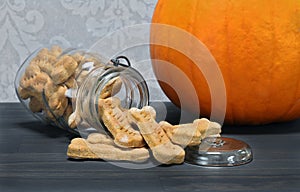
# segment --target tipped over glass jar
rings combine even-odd
[[[57,45],[52,47],[38,49],[27,58],[18,70],[15,81],[16,92],[19,99],[28,111],[41,120],[89,139],[86,136],[93,132],[110,132],[114,138],[110,147],[119,151],[128,151],[136,149],[142,150],[145,157],[149,158],[148,148],[152,149],[152,154],[157,161],[164,164],[180,164],[184,161],[191,164],[206,166],[234,166],[249,163],[253,158],[250,146],[241,141],[233,139],[220,137],[221,125],[206,119],[197,119],[192,123],[173,126],[166,122],[162,121],[158,123],[155,119],[156,113],[154,109],[148,106],[149,102],[149,91],[145,80],[139,72],[131,67],[130,61],[122,55],[110,60],[102,58],[99,54],[85,50],[73,49],[63,49]],[[140,130],[132,129],[131,124],[136,125]],[[113,160],[119,159],[115,155]],[[135,161],[140,158],[130,159]],[[143,108],[141,111],[135,108]],[[116,128],[122,137],[117,133]]]
[[[32,53],[24,62],[19,69],[16,76],[15,83],[16,92],[19,99],[26,109],[36,117],[44,122],[49,123],[76,134],[84,134],[85,131],[94,130],[101,131],[104,127],[99,115],[98,107],[98,98],[103,99],[113,96],[117,96],[121,101],[122,108],[128,109],[132,107],[142,108],[144,106],[148,105],[149,99],[149,94],[146,82],[142,76],[138,71],[131,67],[130,61],[125,56],[120,56],[105,62],[103,58],[97,53],[92,53],[86,50],[72,49],[63,49],[58,46],[54,46],[47,48],[41,48]]]

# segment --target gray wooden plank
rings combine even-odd
[[[298,191],[300,176],[300,155],[299,151],[300,141],[300,120],[290,122],[259,126],[224,126],[224,136],[232,137],[243,140],[251,145],[254,153],[254,160],[249,164],[237,167],[215,168],[200,167],[187,164],[171,166],[160,166],[148,169],[136,170],[119,167],[104,161],[69,161],[66,155],[67,146],[73,136],[61,129],[43,124],[33,117],[18,103],[0,103],[0,191],[109,191]],[[173,123],[179,122],[180,111],[170,103],[166,103],[168,111],[167,120]]]

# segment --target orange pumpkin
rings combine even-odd
[[[190,33],[205,44],[216,60],[222,73],[226,89],[227,103],[225,122],[232,124],[261,124],[292,120],[300,117],[300,0],[238,0],[234,1],[228,0],[159,0],[153,16],[152,23],[166,24],[180,28]],[[154,71],[159,80],[163,78],[165,82],[159,81],[162,88],[171,101],[180,107],[180,102],[176,93],[182,93],[188,109],[192,111],[198,107],[188,100],[190,93],[180,81],[184,74],[170,73],[167,68],[163,66],[161,62],[169,62],[178,67],[192,81],[198,96],[202,116],[209,117],[211,112],[211,96],[209,87],[201,71],[195,67],[195,62],[179,51],[166,46],[156,45],[151,45],[151,54]],[[168,42],[181,41],[167,31],[151,30],[151,40],[158,42],[160,37],[167,38]],[[188,46],[190,42],[182,42],[182,46]]]

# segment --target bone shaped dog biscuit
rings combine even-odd
[[[93,133],[89,134],[86,140],[90,143],[93,144],[101,143],[102,144],[114,145],[113,139],[109,136],[105,134],[101,133]]]
[[[77,127],[77,126],[81,120],[80,116],[78,115],[76,109],[75,110],[72,114],[71,113],[68,119],[68,126],[73,129]]]
[[[49,53],[54,56],[57,57],[62,54],[62,48],[59,46],[55,45],[51,47],[51,49]]]
[[[33,73],[29,76],[28,77],[25,73],[23,76],[20,81],[20,87],[22,87],[22,88],[32,92],[35,93],[42,93],[44,89],[45,84],[49,81],[50,81],[50,78],[46,73],[42,72],[37,72]]]
[[[37,64],[38,67],[39,65],[40,70],[48,74],[49,75],[51,75],[52,72],[54,67],[54,63],[56,63],[57,59],[57,57],[51,54],[50,55],[48,51],[43,51],[43,50],[39,52],[39,54],[30,62],[33,62]]]
[[[120,91],[122,85],[122,81],[121,81],[120,77],[116,77],[112,79],[108,81],[109,82],[105,85],[100,94],[100,98],[103,99],[110,97],[114,95]]]
[[[129,109],[129,113],[132,119],[137,125],[139,128],[141,133],[148,145],[152,151],[154,158],[159,162],[165,164],[178,164],[183,163],[185,155],[185,151],[179,146],[172,143],[164,131],[161,127],[155,120],[156,113],[154,109],[150,106],[146,106],[141,109],[133,108]]]
[[[61,55],[62,51],[63,51],[61,47],[57,45],[52,46],[49,50],[48,48],[43,48],[38,52],[37,57],[39,57],[45,55],[50,55],[55,57],[59,57],[57,56]]]
[[[59,84],[63,83],[69,79],[74,73],[78,65],[78,63],[70,56],[67,55],[63,56],[54,64],[55,70],[52,71],[50,76],[51,76],[53,81],[55,84]]]
[[[221,127],[218,123],[214,122],[211,122],[207,119],[203,118],[201,119],[197,119],[193,121],[193,123],[177,125],[172,125],[167,122],[164,121],[160,122],[161,127],[164,129],[168,136],[172,141],[174,143],[178,144],[182,146],[190,146],[199,145],[201,142],[201,140],[207,137],[219,137],[221,132]]]
[[[55,116],[59,117],[63,115],[68,106],[68,99],[65,97],[66,87],[62,86],[59,86],[56,92],[54,92],[54,94],[49,97],[48,103],[49,107]]]
[[[58,46],[54,46],[49,50],[46,48],[41,49],[37,55],[32,61],[33,62],[37,63],[41,70],[49,75],[51,75],[52,71],[55,70],[54,65],[57,61],[57,59],[62,52],[62,48]]]
[[[20,86],[19,86],[17,91],[19,96],[20,96],[20,98],[25,100],[29,98],[34,95],[34,93],[28,90],[23,88]]]
[[[45,85],[44,93],[49,107],[53,114],[57,117],[62,116],[65,112],[68,106],[68,98],[64,96],[67,89],[67,87],[62,85],[57,85],[50,79]]]
[[[163,129],[166,133],[173,143],[178,144],[183,147],[197,145],[201,143],[201,133],[197,128],[198,123],[183,124],[177,125],[172,125],[167,122],[163,121],[162,120],[159,124]]]
[[[202,119],[196,119],[194,122],[194,124],[197,124],[197,129],[200,131],[201,135],[201,139],[203,139],[207,137],[220,137],[221,129],[221,125],[215,122],[212,122],[205,118],[200,118]]]
[[[120,106],[120,101],[118,98],[110,97],[111,98],[103,99],[99,99],[98,108],[99,113],[100,117],[107,128],[113,136],[114,137],[114,141],[117,146],[129,148],[127,147],[141,147],[145,145],[143,138],[139,132],[133,129],[127,118],[126,114],[123,112]]]
[[[39,66],[38,65],[37,61],[33,59],[26,68],[25,71],[25,75],[28,77],[36,74],[41,72],[41,70]]]
[[[33,113],[40,112],[43,110],[44,106],[41,100],[41,99],[32,96],[31,98],[30,96],[29,107],[29,108]]]
[[[117,147],[112,144],[108,143],[107,138],[105,142],[100,142],[92,143],[87,140],[80,138],[76,138],[71,141],[71,143],[68,147],[68,149],[67,154],[69,158],[80,159],[102,159],[106,160],[123,161],[142,162],[146,161],[149,157],[149,151],[145,148],[124,149],[120,148]]]
[[[69,76],[69,80],[68,78],[64,83],[68,88],[74,88],[76,84],[75,76],[73,74],[70,78]]]

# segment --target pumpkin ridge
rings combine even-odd
[[[276,55],[278,58],[278,54],[276,54],[278,49],[277,44],[277,38],[279,37],[276,37],[276,25],[273,23],[275,22],[274,17],[274,4],[271,4],[270,7],[270,12],[268,15],[270,14],[270,18],[271,18],[270,22],[270,26],[271,42],[272,46],[270,47],[273,48],[269,51],[271,51],[270,64],[270,76],[273,78],[271,78],[269,86],[273,87],[274,80],[273,76],[275,69],[276,71],[276,67],[275,60],[276,62],[277,58],[275,59]],[[266,109],[265,112],[267,113],[269,112],[268,109],[271,108],[272,103],[269,101],[264,105],[266,105]],[[269,97],[270,98],[274,95],[273,90],[272,90],[268,92],[269,94],[268,98]],[[281,113],[284,115],[285,110]]]
[[[229,34],[229,22],[228,15],[230,12],[229,8],[231,3],[232,2],[228,1],[226,3],[224,23],[225,44],[226,48],[225,49],[225,57],[224,59],[226,63],[231,63],[230,60],[231,50],[230,52]],[[227,112],[227,115],[230,115],[229,119],[232,120],[228,123],[235,124],[236,124],[235,120],[235,116],[233,108],[234,105],[232,100],[227,100],[227,109],[230,109],[230,113],[228,114]],[[227,97],[231,97],[228,95],[231,94],[231,89],[233,89],[229,86],[226,86],[227,96]],[[231,76],[229,75],[228,77],[229,85],[231,85],[233,80]],[[232,68],[233,66],[227,68],[229,74],[231,74]],[[219,63],[218,60],[217,63]]]

